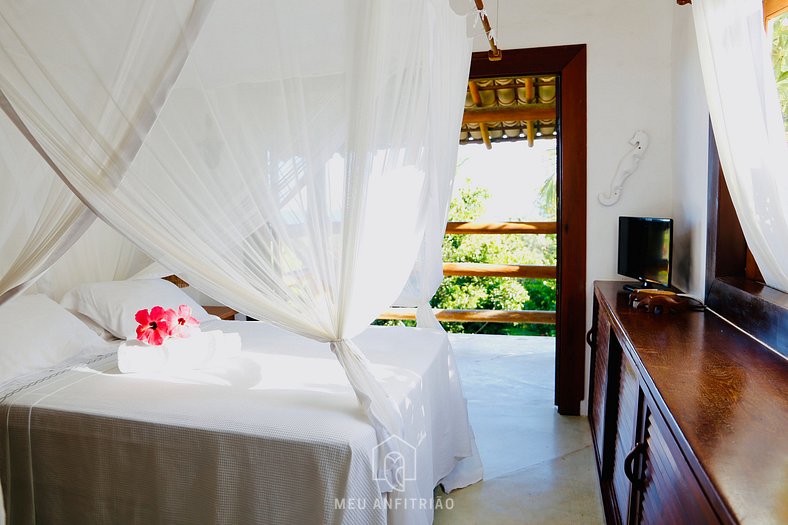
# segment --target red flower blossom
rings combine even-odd
[[[148,344],[157,346],[162,344],[165,338],[170,335],[172,325],[173,325],[175,313],[173,310],[166,310],[160,306],[154,306],[150,311],[143,309],[138,311],[135,316],[135,320],[141,325],[136,328],[137,339]]]

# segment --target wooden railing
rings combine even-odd
[[[472,322],[556,324],[556,311],[518,310],[510,311],[492,310],[459,310],[435,309],[437,320],[447,322]],[[556,266],[470,263],[443,263],[444,276],[512,277],[517,278],[554,279],[558,276]],[[557,234],[557,222],[513,222],[491,223],[449,222],[446,228],[446,235],[487,234],[511,235],[516,234]],[[416,320],[416,308],[392,308],[382,313],[378,319],[397,320]]]
[[[514,222],[492,223],[452,222],[447,222],[446,234],[552,234],[557,233],[557,226],[556,222]]]
[[[451,322],[528,323],[533,324],[556,324],[556,311],[524,310],[474,310],[434,309],[438,321]],[[443,263],[444,276],[512,277],[517,278],[556,279],[556,266],[465,263]],[[446,230],[446,235],[463,234],[555,234],[557,230],[556,222],[514,222],[492,223],[448,222]],[[416,308],[398,308],[394,307],[384,312],[377,318],[391,320],[416,320]],[[163,278],[181,287],[185,287],[189,284],[173,274]]]
[[[556,278],[556,266],[528,265],[487,264],[479,263],[443,263],[443,272],[444,276],[465,276],[498,277],[533,278],[542,279],[552,279]]]
[[[523,310],[465,310],[433,309],[438,321],[453,322],[479,322],[512,323],[555,324],[555,311]],[[416,320],[416,308],[399,308],[395,307],[384,312],[379,318],[391,320]]]

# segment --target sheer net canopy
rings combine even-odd
[[[48,165],[8,119],[1,117],[0,122],[0,180],[2,184],[0,192],[0,267],[0,305],[30,287],[40,275],[56,262],[94,221],[95,217],[63,183],[52,172]]]
[[[3,2],[0,6],[0,107],[9,118],[0,124],[4,140],[0,144],[0,165],[4,191],[1,211],[6,225],[15,225],[0,232],[0,245],[5,256],[0,264],[0,304],[27,288],[84,233],[96,217],[68,189],[74,189],[65,173],[89,173],[112,188],[120,181],[144,140],[185,60],[192,39],[201,26],[210,4],[206,2],[159,2],[148,0],[109,6],[83,0],[67,4]],[[21,213],[32,219],[20,222]],[[56,172],[62,180],[53,179]]]
[[[435,242],[444,223],[454,170],[470,53],[464,14],[455,13],[447,0],[359,0],[311,2],[232,0],[135,0],[120,4],[54,3],[18,6],[12,1],[0,2],[0,88],[10,120],[83,204],[152,257],[207,294],[244,313],[331,345],[382,442],[401,428],[398,411],[370,371],[364,355],[350,341],[399,296],[420,257],[427,272],[414,276],[416,303],[426,303],[435,287]]]

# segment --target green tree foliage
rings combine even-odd
[[[774,21],[773,26],[772,56],[781,108],[787,133],[788,133],[788,15],[783,15]]]
[[[553,220],[556,220],[557,210],[557,152],[554,148],[549,154],[547,165],[550,174],[544,182],[539,191],[539,195],[536,203],[541,211],[543,217]]]
[[[469,277],[447,276],[431,301],[432,307],[450,309],[475,309],[518,310],[522,309],[555,310],[555,280],[525,279],[515,279],[499,277]],[[460,262],[510,264],[534,264],[553,265],[556,261],[556,235],[447,235],[443,244],[443,260],[447,262]],[[450,203],[449,221],[477,221],[485,211],[485,202],[491,195],[484,189],[467,185],[459,190],[459,196]],[[495,323],[443,323],[448,331],[471,333],[533,335],[554,335],[555,331],[553,325],[510,325]]]

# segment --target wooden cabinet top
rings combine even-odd
[[[693,312],[655,315],[629,306],[622,282],[596,281],[595,293],[600,309],[608,314],[617,336],[640,370],[650,394],[655,400],[709,497],[716,493],[735,521],[746,523],[788,523],[788,369],[788,360],[764,346],[711,312]]]

